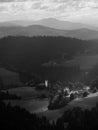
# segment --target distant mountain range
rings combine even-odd
[[[34,25],[26,27],[16,26],[4,27],[0,27],[0,38],[8,36],[26,36],[30,37],[35,36],[60,36],[71,37],[79,39],[87,40],[91,40],[98,39],[98,31],[87,29],[84,28],[75,30],[63,30],[55,29],[51,28],[38,25]]]
[[[90,25],[86,25],[78,23],[73,23],[64,21],[60,21],[55,19],[43,19],[45,20],[35,21],[37,22],[27,21],[16,21],[0,23],[0,38],[8,36],[26,36],[30,37],[35,36],[61,36],[70,37],[86,40],[91,40],[98,39],[98,32],[97,28],[89,26]]]
[[[80,23],[76,23],[67,21],[63,21],[52,18],[46,18],[48,19],[44,19],[36,21],[25,21],[27,20],[23,21],[19,21],[18,19],[18,21],[4,22],[0,24],[2,27],[2,25],[7,26],[12,26],[10,25],[15,26],[13,25],[20,26],[26,26],[35,25],[39,25],[52,28],[56,29],[65,30],[75,30],[85,28],[94,30],[98,30],[98,28],[97,28],[93,26]]]

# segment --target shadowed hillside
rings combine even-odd
[[[84,53],[87,48],[88,44],[88,42],[80,40],[70,38],[58,37],[35,37],[31,38],[25,37],[8,37],[0,40],[0,60],[3,65],[4,66],[15,70],[16,71],[26,71],[31,73],[32,72],[40,74],[40,73],[43,74],[43,77],[46,77],[46,75],[50,75],[51,78],[52,73],[55,75],[59,76],[60,73],[62,75],[61,77],[68,77],[70,77],[70,75],[68,76],[69,72],[73,76],[72,71],[73,73],[76,69],[77,74],[79,71],[79,67],[77,66],[68,67],[62,66],[62,61],[66,61],[66,60],[74,58],[75,55],[79,54]],[[43,65],[51,61],[53,63],[48,66],[43,66]],[[63,76],[62,74],[64,73],[65,74]],[[64,76],[66,73],[66,76]],[[51,68],[52,66],[52,70]]]

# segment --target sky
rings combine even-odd
[[[97,26],[98,20],[98,0],[0,0],[0,22],[6,21],[21,20],[37,20],[47,18],[55,18],[61,20],[76,22],[86,23],[87,24],[91,24]]]

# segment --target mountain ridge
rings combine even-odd
[[[26,27],[18,26],[10,26],[6,27],[4,26],[0,27],[0,38],[10,36],[25,36],[29,37],[38,36],[60,36],[69,37],[85,40],[91,40],[98,39],[98,31],[93,30],[85,28],[74,30],[61,30],[52,28],[39,25],[31,25]]]
[[[34,21],[36,20],[20,20],[14,21],[0,22],[0,27],[4,25],[5,26],[12,26],[10,25],[15,26],[23,26],[27,27],[25,26],[36,25],[40,25],[56,29],[65,30],[75,30],[81,28],[86,28],[96,30],[98,30],[98,28],[94,27],[96,26],[89,25],[82,23],[78,23],[69,21],[59,20],[55,18],[45,18],[47,19],[42,19],[38,20]]]

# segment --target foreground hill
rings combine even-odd
[[[21,108],[25,108],[27,110],[31,113],[37,113],[40,117],[44,116],[48,118],[47,119],[51,121],[55,120],[55,121],[64,114],[65,111],[70,110],[71,110],[76,107],[80,107],[83,110],[87,109],[90,110],[95,107],[98,102],[98,92],[88,95],[88,97],[76,99],[71,101],[71,103],[70,101],[66,107],[66,105],[63,107],[59,109],[53,110],[48,110],[48,106],[49,102],[47,99],[43,99],[39,100],[36,101],[36,98],[34,101],[34,97],[32,97],[39,92],[36,93],[34,89],[30,87],[26,87],[24,88],[17,88],[11,89],[8,91],[12,94],[15,94],[22,97],[22,99],[26,99],[28,100],[11,101],[12,106],[17,106],[17,105],[21,107]],[[41,95],[42,90],[40,93]],[[32,95],[33,92],[33,96]]]
[[[26,36],[30,37],[35,36],[58,36],[71,37],[79,39],[90,40],[98,39],[98,31],[93,30],[85,28],[82,28],[74,30],[61,30],[52,28],[39,25],[32,25],[30,26],[25,27],[19,26],[4,26],[0,27],[0,38],[8,36]]]
[[[91,94],[87,97],[85,98],[80,99],[76,99],[72,101],[66,106],[63,107],[63,108],[55,110],[49,110],[38,114],[41,116],[45,116],[50,120],[55,120],[56,121],[60,116],[61,118],[64,113],[64,112],[68,112],[66,111],[71,110],[75,108],[81,108],[83,110],[90,110],[95,107],[96,107],[96,105],[98,102],[98,91],[97,93]]]

